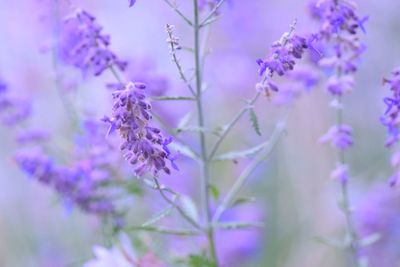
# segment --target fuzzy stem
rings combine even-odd
[[[209,156],[209,160],[212,160],[218,150],[218,149],[224,140],[233,128],[239,121],[245,113],[249,110],[249,105],[250,107],[254,105],[260,96],[260,92],[257,92],[255,96],[248,103],[248,104],[239,111],[232,120],[227,126],[220,137],[215,144]]]
[[[351,210],[351,207],[348,190],[348,181],[341,181],[342,208],[346,221],[346,227],[347,237],[351,239],[349,239],[350,244],[349,245],[349,253],[351,257],[352,265],[356,267],[360,267],[358,255],[359,248],[358,239],[358,235],[354,226],[353,218]],[[337,127],[341,127],[343,120],[343,112],[340,107],[337,111]],[[346,163],[344,150],[339,150],[338,156],[340,164],[344,164]],[[340,95],[338,98],[339,107],[341,106],[342,98]],[[338,76],[340,76],[340,70],[339,72]]]
[[[206,229],[210,252],[210,256],[216,267],[218,267],[218,263],[216,249],[214,239],[214,230],[211,222],[209,192],[208,188],[209,186],[209,162],[207,156],[206,138],[204,132],[200,130],[199,135],[201,150],[201,177],[200,181],[201,199],[203,211],[207,225]],[[204,115],[202,99],[202,82],[200,50],[200,28],[199,15],[198,0],[193,0],[194,8],[194,22],[193,26],[194,30],[194,52],[195,62],[196,94],[196,102],[198,117],[198,123],[200,128],[204,128]]]

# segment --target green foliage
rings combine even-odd
[[[258,123],[258,118],[253,108],[252,107],[249,111],[250,115],[250,120],[253,128],[257,134],[257,135],[261,136],[262,134],[260,128],[259,121]]]
[[[210,184],[208,185],[209,191],[211,195],[214,199],[216,201],[217,201],[220,195],[220,192],[218,188],[213,184]]]
[[[205,257],[206,256],[198,255],[189,255],[188,263],[190,267],[216,267],[217,265],[213,262]]]

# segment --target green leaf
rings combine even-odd
[[[250,108],[249,112],[250,114],[250,118],[252,125],[253,128],[257,134],[257,135],[261,136],[262,135],[260,130],[259,121],[258,123],[258,118],[253,108]]]
[[[213,227],[221,229],[230,230],[242,229],[251,228],[263,228],[264,226],[265,225],[261,222],[225,222],[221,223],[215,223],[214,222]]]
[[[268,141],[266,142],[265,142],[255,146],[248,149],[237,151],[233,151],[221,154],[213,158],[215,159],[213,160],[220,161],[235,160],[241,158],[247,158],[254,155],[269,145],[269,141]]]
[[[216,267],[217,265],[213,262],[205,257],[201,255],[189,255],[188,263],[190,267]]]
[[[180,120],[177,127],[177,130],[186,127],[192,118],[193,116],[193,112],[189,112],[183,116]]]
[[[214,199],[216,201],[218,200],[220,193],[218,188],[213,184],[210,184],[208,185],[209,191],[211,195]]]
[[[126,228],[123,230],[128,231],[138,231],[155,232],[163,234],[177,235],[182,236],[188,236],[199,235],[200,233],[196,231],[182,229],[168,228],[160,226],[154,227],[156,226],[130,226]]]
[[[199,219],[199,213],[196,205],[193,200],[189,197],[184,195],[181,195],[179,198],[183,211],[192,219],[197,222]]]
[[[198,159],[199,161],[199,156],[189,147],[175,140],[175,141],[169,144],[169,148],[170,147],[177,152],[181,153],[183,155],[193,159],[197,161]]]
[[[164,218],[170,215],[174,208],[172,205],[171,205],[166,208],[155,214],[149,219],[144,223],[143,222],[142,226],[149,226],[154,224],[158,222]]]
[[[346,247],[346,243],[342,241],[332,238],[317,236],[318,237],[314,237],[314,240],[325,245],[336,248],[341,249],[345,249]]]
[[[249,203],[251,203],[255,202],[255,198],[253,197],[241,197],[243,198],[239,198],[233,202],[231,206],[232,206],[232,207],[241,205]]]

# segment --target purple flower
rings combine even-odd
[[[118,59],[116,55],[109,49],[110,41],[110,36],[102,33],[102,27],[95,22],[95,17],[82,10],[77,10],[74,14],[65,19],[61,32],[60,43],[60,57],[68,64],[70,64],[82,70],[84,74],[91,72],[96,76],[100,75],[105,70],[109,67],[116,67],[123,71],[126,67],[127,63]]]
[[[167,165],[167,161],[173,162],[173,160],[167,146],[172,140],[164,138],[159,129],[151,126],[151,105],[147,102],[146,97],[143,91],[146,87],[143,83],[135,83],[129,82],[123,90],[117,90],[113,92],[113,97],[114,101],[113,108],[113,114],[112,118],[104,117],[104,121],[110,123],[110,134],[117,129],[124,141],[121,145],[121,149],[124,153],[124,157],[135,167],[135,174],[141,176],[150,171],[156,176],[161,170],[170,175],[170,169]],[[171,165],[175,168],[175,163]]]
[[[342,183],[347,183],[347,182],[349,179],[349,169],[348,165],[339,163],[337,163],[336,168],[332,171],[330,175],[332,179],[340,181]]]
[[[327,133],[320,137],[319,141],[322,143],[326,143],[330,142],[332,146],[340,150],[345,150],[352,146],[353,145],[352,130],[351,126],[343,124],[341,125],[337,125],[333,126],[329,129]]]
[[[16,141],[20,144],[34,143],[46,141],[49,139],[49,135],[47,132],[40,130],[27,130],[29,131],[24,131],[17,134]]]
[[[120,158],[114,155],[110,156],[116,148],[109,139],[104,138],[107,128],[103,123],[90,120],[85,120],[83,127],[84,135],[77,139],[77,148],[74,155],[74,159],[67,164],[59,164],[55,161],[40,148],[36,147],[28,150],[20,151],[15,155],[15,160],[21,169],[33,178],[55,190],[64,202],[70,205],[75,205],[85,212],[104,216],[109,215],[114,217],[118,217],[116,208],[111,197],[114,190],[111,181],[116,176],[121,167],[119,163]]]
[[[8,87],[5,83],[0,81],[0,118],[4,125],[10,126],[18,124],[26,120],[31,114],[31,108],[30,104],[27,100],[17,97],[11,96],[10,91],[9,93]]]
[[[327,65],[323,63],[328,59],[331,59],[331,65],[330,67],[338,69],[339,73],[349,74],[350,73],[354,73],[357,69],[356,64],[361,54],[365,51],[365,47],[360,41],[358,35],[358,30],[360,29],[365,32],[364,25],[368,18],[368,17],[360,18],[356,12],[356,5],[351,1],[323,0],[318,2],[311,7],[312,16],[320,21],[320,28],[317,34],[314,35],[316,40],[329,46],[330,44],[330,49],[323,49],[331,55],[325,55],[325,58],[321,60],[320,65]]]
[[[260,67],[259,73],[261,77],[263,75],[267,72],[268,76],[272,77],[275,72],[280,76],[282,76],[288,71],[293,70],[295,64],[295,60],[301,58],[304,52],[308,47],[306,39],[297,35],[286,37],[290,34],[286,34],[278,41],[273,44],[271,54],[264,60],[260,59],[256,61]]]
[[[129,0],[129,7],[132,7],[136,2],[136,0]]]
[[[371,239],[372,236],[376,236],[375,242],[367,246],[362,246],[360,251],[362,256],[368,259],[368,266],[373,267],[396,266],[400,260],[400,256],[398,252],[398,245],[400,241],[400,208],[399,204],[400,200],[400,193],[398,190],[389,188],[381,185],[379,186],[375,186],[365,197],[355,211],[355,214],[360,238],[365,239]]]
[[[296,63],[296,60],[302,58],[305,51],[310,46],[305,38],[293,33],[296,21],[291,27],[290,32],[284,33],[280,40],[277,41],[272,44],[270,53],[265,60],[259,59],[256,61],[259,66],[259,76],[265,76],[263,80],[256,85],[256,91],[263,92],[266,96],[270,96],[272,92],[279,92],[279,87],[270,79],[276,74],[282,76],[293,70]]]
[[[391,94],[390,96],[384,98],[384,103],[386,104],[387,108],[385,112],[381,117],[381,121],[383,125],[387,127],[388,136],[386,142],[386,147],[391,147],[398,142],[399,138],[399,134],[400,116],[399,117],[400,109],[400,72],[397,68],[392,72],[393,76],[391,79],[384,79],[384,83],[389,85]]]

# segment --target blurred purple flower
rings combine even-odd
[[[319,20],[320,26],[318,33],[314,35],[316,40],[331,46],[330,52],[332,57],[324,54],[325,58],[320,61],[320,65],[326,65],[326,62],[329,58],[331,68],[337,68],[340,73],[348,74],[353,73],[357,70],[356,63],[359,59],[360,55],[365,51],[365,46],[359,41],[358,30],[360,29],[365,32],[364,25],[368,18],[368,17],[360,18],[356,12],[356,4],[350,0],[322,0],[311,6],[311,12],[313,17]]]
[[[76,205],[84,211],[92,214],[105,215],[112,215],[118,217],[115,206],[111,198],[112,188],[108,184],[114,178],[115,170],[119,168],[118,161],[118,157],[109,157],[111,151],[116,149],[105,136],[107,129],[103,123],[87,120],[84,124],[84,135],[78,140],[76,153],[70,164],[58,164],[48,155],[41,148],[37,147],[27,150],[21,150],[16,154],[15,159],[20,168],[29,175],[44,184],[56,191],[67,205]]]
[[[136,2],[136,0],[129,0],[129,7],[132,7]]]
[[[110,41],[110,36],[102,34],[102,27],[95,22],[95,17],[82,10],[76,10],[75,13],[65,19],[61,32],[60,41],[60,57],[68,64],[70,64],[82,70],[83,74],[91,72],[96,76],[100,75],[105,70],[110,67],[116,67],[123,71],[126,67],[127,63],[118,59],[116,55],[109,49]]]
[[[400,112],[400,69],[396,69],[392,72],[393,76],[391,79],[384,79],[384,83],[390,86],[391,95],[384,98],[384,103],[386,104],[387,108],[385,112],[381,117],[381,121],[383,125],[387,127],[388,136],[386,142],[386,147],[391,147],[398,142],[399,138],[400,130],[399,132],[400,118],[399,114]]]
[[[10,126],[18,124],[26,120],[31,114],[31,107],[30,103],[26,100],[18,97],[11,96],[10,92],[9,92],[7,84],[4,82],[0,81],[0,118],[4,125]]]
[[[361,254],[368,259],[368,267],[396,266],[400,261],[400,255],[398,252],[398,245],[400,241],[400,193],[398,190],[389,188],[384,186],[375,186],[367,195],[356,210],[355,215],[358,223],[358,227],[360,238],[369,239],[373,236],[376,236],[375,242],[367,246],[363,246],[361,250]]]
[[[330,142],[332,146],[340,150],[345,150],[352,146],[353,144],[352,132],[353,132],[352,128],[348,125],[343,124],[341,125],[337,125],[333,126],[329,129],[327,133],[320,137],[319,142],[323,143],[327,143]]]

